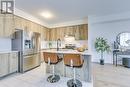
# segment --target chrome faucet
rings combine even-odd
[[[59,51],[61,44],[61,40],[59,38],[57,41],[57,51]]]

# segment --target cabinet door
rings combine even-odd
[[[12,73],[18,71],[18,54],[16,53],[10,53],[9,56],[9,73]]]
[[[56,41],[57,39],[57,29],[55,28],[53,29],[51,29],[50,32],[50,40],[52,41]]]
[[[4,29],[3,25],[3,21],[4,23],[3,18],[3,14],[0,14],[0,37],[3,37],[4,33],[3,35],[4,32],[3,29],[4,31],[3,27]]]
[[[4,16],[5,18],[5,26],[4,33],[5,37],[12,37],[14,30],[15,30],[14,25],[14,16],[12,14],[8,14]]]
[[[38,25],[36,23],[32,22],[31,26],[33,31],[34,32],[38,32]]]
[[[45,34],[46,32],[45,37],[45,41],[49,41],[50,39],[50,29],[47,29],[46,27],[46,31]]]
[[[88,28],[87,27],[89,26],[85,25],[80,25],[79,33],[80,35],[79,40],[87,40],[88,36]]]
[[[4,76],[8,74],[8,67],[9,69],[8,64],[8,54],[0,54],[0,77]]]
[[[23,19],[17,16],[15,16],[14,19],[15,23],[14,21],[15,27],[17,29],[23,29],[22,24],[22,20],[20,19]]]
[[[63,40],[64,33],[64,29],[60,28],[56,28],[56,33],[57,37],[56,35],[56,40],[61,39],[59,40]]]
[[[37,23],[37,28],[36,28],[38,33],[42,34],[41,33],[42,26],[38,24]]]
[[[27,20],[24,20],[25,25],[24,23],[25,28],[29,31],[32,31],[31,26],[31,21]]]
[[[28,25],[26,26],[29,26],[28,29],[33,32],[36,32],[36,24],[34,22],[30,21],[28,21]]]
[[[80,36],[80,32],[79,34],[80,31],[79,26],[76,26],[75,31],[75,39],[78,40],[79,40]]]
[[[11,38],[14,31],[14,16],[11,14],[0,14],[0,37],[7,37]]]
[[[45,31],[46,31],[42,26],[41,33],[41,41],[45,41]]]
[[[34,66],[39,66],[41,62],[41,57],[40,53],[38,53],[33,56],[34,60]]]

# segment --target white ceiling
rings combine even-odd
[[[16,8],[17,8],[26,12],[40,19],[49,24],[54,24],[66,22],[71,21],[79,20],[87,18],[87,16],[92,15],[104,15],[108,14],[119,13],[123,12],[130,11],[130,0],[15,0],[16,2]],[[52,19],[44,19],[40,14],[41,12],[46,11],[46,10],[51,12],[54,16]]]

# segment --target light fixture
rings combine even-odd
[[[49,19],[53,17],[52,13],[48,11],[45,11],[41,13],[41,17],[42,16],[47,19]]]

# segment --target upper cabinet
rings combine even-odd
[[[88,25],[87,24],[83,24],[81,25],[77,25],[73,26],[63,27],[54,28],[50,29],[50,39],[51,41],[55,41],[60,38],[62,40],[64,40],[64,36],[67,35],[71,35],[75,36],[75,39],[78,40],[87,40],[88,38]]]
[[[33,22],[17,16],[15,16],[15,28],[17,29],[21,29],[27,31],[37,32],[41,34],[41,40],[48,41],[49,39],[49,29],[39,24]]]
[[[62,27],[54,28],[50,29],[45,27],[41,25],[28,20],[20,17],[18,16],[13,15],[9,14],[0,14],[0,37],[7,37],[11,38],[15,30],[15,29],[19,29],[27,31],[39,32],[41,35],[41,40],[44,41],[56,41],[58,39],[64,40],[64,36],[67,35],[71,35],[75,36],[75,39],[78,40],[87,40],[88,38],[88,25],[86,24],[72,26]]]
[[[15,28],[18,29],[24,29],[24,27],[22,23],[22,18],[21,18],[17,16],[15,16],[14,18],[15,22],[14,20]]]
[[[29,32],[32,27],[31,26],[31,21],[29,21],[23,18],[17,16],[16,15],[14,19],[15,21],[14,20],[15,25],[15,29],[28,30]]]
[[[50,29],[46,28],[47,27],[42,27],[41,32],[41,40],[44,41],[49,41],[50,36],[49,31],[50,33]]]
[[[14,15],[10,14],[0,14],[0,37],[10,37],[8,38],[12,37],[12,33],[14,32]]]
[[[4,25],[3,20],[3,16],[4,15],[0,14],[0,36],[1,38],[4,34],[4,26],[3,23]]]

